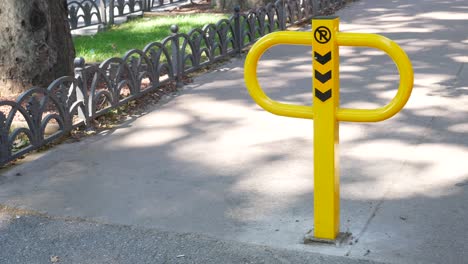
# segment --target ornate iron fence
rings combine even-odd
[[[103,24],[105,22],[102,18],[102,14],[106,15],[105,14],[105,8],[99,6],[96,0],[74,0],[72,1],[68,1],[68,18],[71,29],[76,29],[90,26]],[[101,2],[101,5],[104,5],[104,2]]]
[[[149,2],[154,2],[154,0],[67,0],[68,8],[68,19],[72,30],[96,25],[113,24],[115,18],[140,13],[144,11],[149,11],[154,6],[149,6]],[[162,5],[170,4],[163,1]]]
[[[34,87],[24,93],[15,101],[0,101],[0,167],[67,134],[78,126],[90,127],[92,120],[118,107],[147,93],[152,92],[160,96],[174,91],[163,84],[176,83],[176,87],[180,87],[184,75],[220,60],[239,54],[260,37],[271,32],[284,29],[288,26],[303,22],[333,6],[341,5],[344,1],[305,0],[301,1],[287,0],[280,0],[262,7],[242,14],[237,7],[231,18],[221,20],[216,23],[192,30],[188,33],[179,33],[176,25],[170,26],[171,34],[162,41],[150,43],[142,50],[132,49],[121,58],[111,58],[96,66],[86,66],[83,58],[75,59],[75,77],[67,76],[57,79],[46,88]],[[47,132],[50,126],[57,128],[53,132]],[[315,6],[319,3],[320,7]]]

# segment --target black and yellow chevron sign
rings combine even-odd
[[[332,80],[332,70],[330,70],[325,73],[323,73],[318,70],[314,70],[314,75],[316,80],[317,80],[322,84],[326,84],[331,78]],[[323,102],[324,102],[331,98],[332,94],[332,90],[331,88],[323,92],[315,86],[315,96]],[[319,52],[314,52],[314,57],[316,62],[320,63],[322,65],[327,65],[328,62],[331,61],[331,51],[322,56]]]
[[[314,79],[319,82],[314,82],[314,94],[320,101],[325,102],[332,97],[332,82],[328,82],[332,79],[333,73],[332,66],[332,52],[330,48],[329,41],[325,43],[320,43],[325,41],[326,37],[332,38],[330,31],[328,31],[323,27],[316,30],[317,31],[321,30],[324,32],[315,34],[316,40],[316,45],[313,46],[314,50],[323,50],[326,52],[314,51],[314,58],[313,62],[314,72]],[[330,36],[327,35],[330,34]]]

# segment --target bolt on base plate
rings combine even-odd
[[[319,238],[314,237],[314,233],[313,230],[309,230],[305,235],[303,240],[305,245],[306,244],[318,244],[316,243],[323,244],[333,244],[336,246],[340,246],[348,242],[352,238],[352,234],[348,232],[340,232],[336,238],[335,240],[331,240],[327,239]]]

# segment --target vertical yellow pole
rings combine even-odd
[[[336,113],[339,106],[339,50],[336,41],[336,35],[339,25],[339,17],[319,17],[312,20],[313,48],[313,92],[314,140],[314,237],[318,239],[335,240],[339,232],[339,187],[338,152],[339,128],[336,116]]]

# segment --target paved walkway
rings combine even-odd
[[[118,128],[78,143],[59,146],[37,160],[4,172],[0,178],[0,203],[44,212],[53,217],[76,217],[89,221],[171,232],[179,232],[211,237],[219,241],[234,241],[254,244],[318,256],[328,263],[325,257],[332,256],[351,263],[357,259],[398,263],[465,263],[468,256],[468,138],[468,0],[443,1],[361,0],[338,12],[342,31],[379,33],[395,40],[408,52],[415,70],[415,85],[413,94],[405,109],[393,119],[373,124],[342,123],[340,127],[341,189],[341,230],[351,232],[354,238],[352,243],[339,247],[324,245],[303,245],[300,240],[313,224],[313,182],[312,121],[273,116],[255,105],[246,92],[243,81],[243,60],[235,59],[213,72],[197,78],[178,95],[140,117],[133,118]],[[397,79],[396,70],[388,57],[374,50],[357,48],[341,48],[341,95],[343,107],[369,108],[383,105],[394,96]],[[311,48],[279,46],[266,53],[259,68],[260,82],[273,99],[308,104],[311,99]],[[14,220],[2,222],[1,231],[16,232]],[[281,263],[298,263],[286,257],[277,259]],[[200,254],[210,254],[210,249],[203,248]],[[38,238],[32,229],[32,240]],[[53,243],[60,244],[59,237]],[[252,260],[246,255],[245,262]]]

